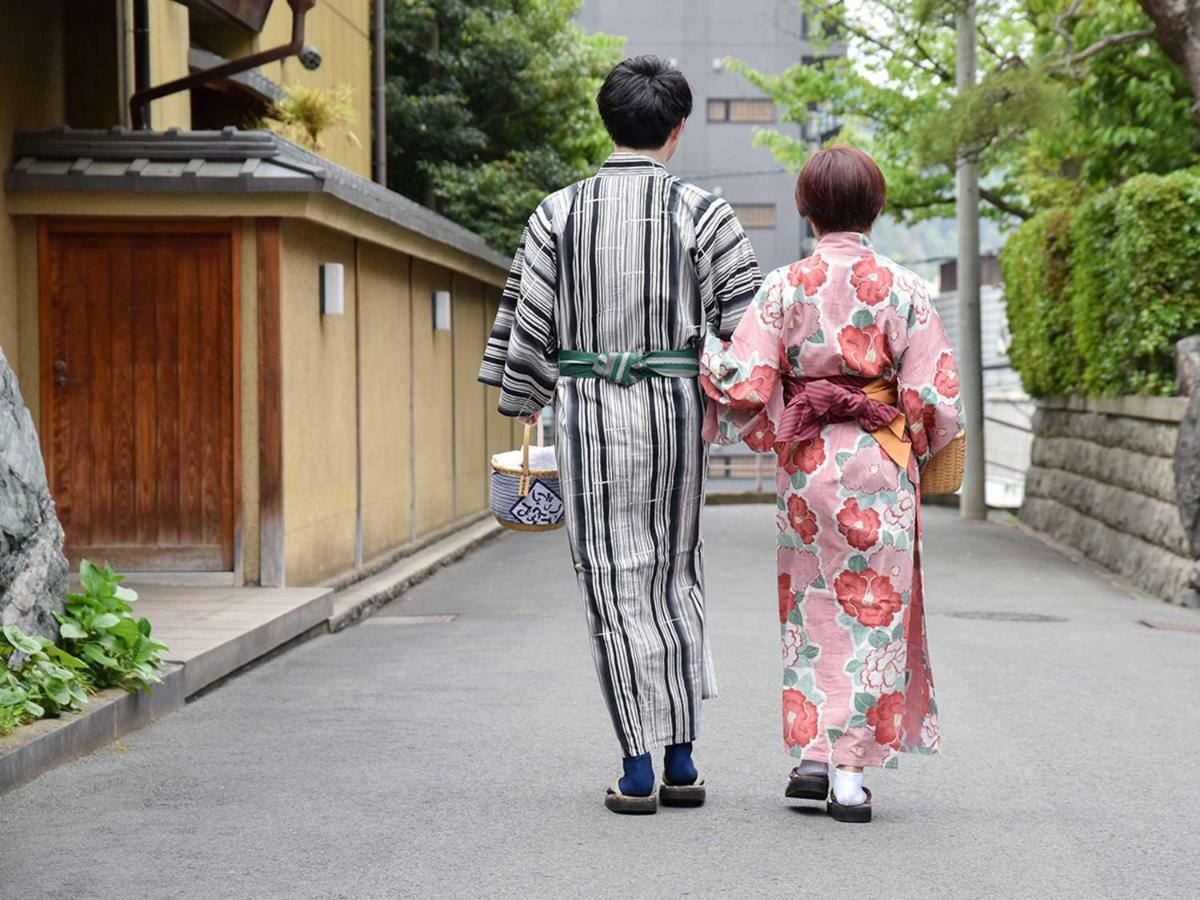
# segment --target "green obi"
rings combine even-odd
[[[695,378],[699,375],[698,350],[650,351],[643,352],[635,351],[595,353],[563,350],[559,352],[559,370],[561,375],[576,378],[602,378],[621,386],[626,387],[650,377]]]

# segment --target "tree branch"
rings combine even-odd
[[[1061,61],[1058,65],[1066,68],[1070,68],[1112,47],[1130,43],[1145,41],[1154,37],[1156,32],[1153,28],[1149,28],[1107,36],[1097,41],[1083,50]]]
[[[835,26],[892,55],[898,55],[898,50],[861,28],[854,25],[843,15],[834,11],[834,4],[821,4],[818,8],[823,15],[828,16]],[[918,43],[918,49],[931,65],[925,65],[918,59],[909,58],[913,65],[946,81],[954,83],[954,75],[927,55]]]
[[[1011,203],[998,194],[988,189],[980,188],[980,197],[985,200],[997,209],[1022,220],[1028,219],[1032,216],[1032,212],[1025,208]]]

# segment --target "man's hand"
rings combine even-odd
[[[540,409],[528,415],[520,417],[520,420],[523,424],[531,426],[536,425],[541,420],[542,412]]]

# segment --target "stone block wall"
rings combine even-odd
[[[1187,405],[1187,398],[1131,397],[1108,399],[1070,397],[1041,399],[1034,421],[1034,440],[1021,521],[1074,548],[1148,592],[1166,599],[1174,598],[1186,587],[1193,565],[1189,543],[1176,502],[1174,459],[1180,427]]]

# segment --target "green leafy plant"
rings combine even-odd
[[[262,121],[262,126],[314,151],[323,151],[322,134],[333,129],[344,129],[347,141],[357,147],[362,145],[358,137],[351,129],[355,119],[352,100],[352,89],[347,85],[340,85],[333,88],[319,88],[302,85],[293,85],[287,89],[286,96],[274,103],[270,112]]]
[[[60,646],[45,636],[24,634],[15,624],[0,629],[0,736],[27,722],[81,710],[90,692],[109,687],[119,687],[128,691],[148,690],[162,679],[158,675],[166,645],[152,637],[148,619],[134,617],[131,604],[138,598],[135,592],[121,584],[123,577],[107,566],[101,568],[85,560],[80,563],[81,593],[67,595],[64,612],[55,614],[62,642]]]
[[[3,627],[3,638],[0,642],[0,734],[5,733],[24,721],[56,716],[66,710],[78,710],[86,702],[88,690],[93,684],[87,664],[40,635],[25,635],[15,624]]]
[[[91,668],[97,687],[117,686],[130,691],[149,690],[152,684],[161,681],[156,672],[162,667],[161,653],[167,645],[151,637],[151,625],[146,618],[135,618],[131,605],[137,598],[137,593],[121,584],[123,577],[107,566],[100,568],[84,559],[80,565],[80,577],[83,593],[68,595],[64,614],[57,614],[64,650],[87,662]]]
[[[1139,175],[1114,188],[1094,194],[1077,206],[1045,210],[1022,225],[1011,237],[1002,256],[1010,326],[1013,333],[1012,360],[1028,393],[1035,396],[1071,393],[1102,395],[1137,394],[1171,394],[1174,390],[1174,343],[1200,328],[1200,168],[1159,175]]]

